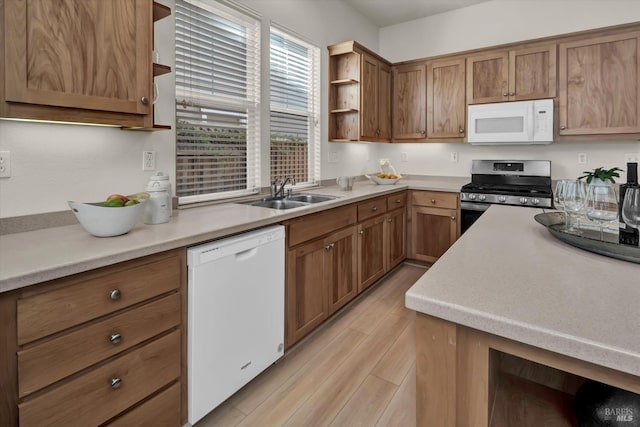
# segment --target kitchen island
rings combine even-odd
[[[605,257],[575,248],[555,239],[533,216],[542,210],[493,205],[406,294],[406,306],[418,312],[416,323],[417,379],[417,425],[462,426],[544,425],[548,426],[573,425],[571,404],[575,390],[587,377],[638,393],[640,389],[640,265]]]

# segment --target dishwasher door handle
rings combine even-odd
[[[256,255],[258,251],[258,247],[255,247],[239,252],[235,254],[235,259],[238,261],[244,261],[252,258]]]

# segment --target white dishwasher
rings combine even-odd
[[[187,252],[188,276],[188,420],[191,425],[198,421],[284,354],[284,295],[285,265],[284,226],[272,226],[229,238],[189,248]]]

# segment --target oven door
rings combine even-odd
[[[490,204],[484,203],[479,203],[463,201],[460,205],[461,207],[461,235],[489,208]]]

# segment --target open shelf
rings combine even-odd
[[[356,113],[360,110],[353,108],[342,108],[340,109],[336,109],[329,111],[332,113]]]
[[[355,84],[359,83],[359,81],[355,79],[350,78],[348,79],[343,79],[333,80],[329,83],[332,85],[342,85]]]

